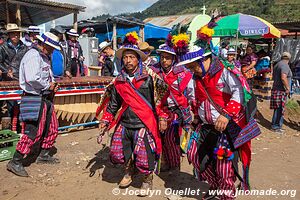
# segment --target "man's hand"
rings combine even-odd
[[[220,132],[223,132],[226,128],[229,122],[229,119],[222,115],[220,115],[217,119],[215,123],[215,129]]]
[[[53,91],[54,91],[55,94],[57,92],[59,87],[57,83],[56,83]]]
[[[164,132],[167,128],[167,120],[163,119],[164,120],[160,120],[159,123],[159,130],[160,132]]]
[[[50,85],[49,90],[56,92],[58,88],[58,86],[56,82],[50,82]]]
[[[12,78],[13,78],[13,70],[11,69],[9,69],[7,73],[7,77]]]
[[[0,76],[2,76],[2,71],[0,69]]]
[[[72,76],[70,72],[68,71],[65,72],[65,73],[68,78],[72,78]]]
[[[101,144],[103,137],[103,136],[106,132],[108,127],[107,124],[106,124],[102,122],[100,122],[99,125],[98,129],[99,127],[99,134],[97,138],[97,143],[100,144]]]

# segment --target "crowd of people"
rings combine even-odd
[[[209,190],[228,190],[232,193],[224,193],[219,199],[234,199],[236,189],[235,183],[238,178],[241,183],[241,189],[250,190],[249,175],[251,156],[251,140],[261,133],[253,114],[248,110],[256,107],[250,81],[255,75],[256,67],[261,59],[267,58],[263,52],[256,56],[252,46],[248,46],[244,56],[226,44],[220,55],[216,55],[211,44],[214,22],[211,22],[198,30],[197,41],[189,49],[189,36],[185,33],[170,34],[164,43],[156,49],[159,59],[157,60],[150,56],[154,48],[145,42],[140,42],[136,32],[127,33],[121,48],[114,50],[110,41],[101,42],[99,46],[99,64],[102,69],[102,75],[115,77],[107,89],[108,95],[104,95],[107,99],[102,101],[101,108],[103,114],[100,119],[98,143],[104,135],[114,126],[110,150],[110,161],[115,164],[123,164],[125,168],[124,176],[118,185],[122,188],[127,188],[133,181],[133,175],[137,171],[143,175],[140,196],[145,196],[153,186],[153,174],[165,171],[176,173],[180,171],[181,155],[186,154],[189,161],[193,165],[195,176],[201,181],[206,181],[210,186]],[[73,28],[67,32],[59,26],[40,35],[38,27],[30,26],[24,37],[20,38],[21,29],[15,24],[8,24],[6,31],[8,38],[0,47],[1,80],[18,80],[23,93],[20,105],[20,119],[23,123],[23,133],[16,147],[16,152],[7,166],[8,170],[19,176],[27,177],[28,175],[23,165],[24,159],[33,153],[33,145],[41,141],[41,149],[36,163],[59,163],[58,159],[52,156],[49,151],[54,145],[58,132],[58,122],[54,111],[53,98],[58,88],[54,78],[63,76],[74,77],[86,75],[83,63],[84,58],[81,47],[77,39],[79,35]],[[282,56],[282,60],[274,68],[274,83],[272,92],[271,107],[275,110],[271,129],[281,132],[285,99],[289,95],[291,74],[288,64],[291,55],[286,51]],[[217,195],[208,193],[202,199],[211,199]],[[240,159],[242,163],[242,174],[239,176],[238,163]],[[188,133],[192,136],[186,142]],[[17,106],[16,102],[12,102],[12,107]],[[67,38],[66,42],[63,36],[66,32]]]

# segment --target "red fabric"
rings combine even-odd
[[[217,89],[218,85],[218,82],[222,74],[224,69],[220,70],[217,74],[212,77],[208,75],[203,78],[203,82],[206,87],[207,92],[209,93],[211,98],[213,99],[216,104],[223,108],[226,113],[242,128],[246,125],[246,119],[244,114],[240,112],[243,108],[241,104],[233,100],[231,100],[231,95],[226,93],[224,93]],[[198,106],[208,98],[205,92],[201,82],[200,80],[196,80],[196,86],[195,91],[196,99]]]
[[[174,74],[174,72],[173,71],[168,74],[160,73],[160,74],[169,87],[169,90],[162,99],[161,102],[156,108],[157,113],[159,117],[167,119],[170,118],[171,113],[169,111],[166,105],[167,105],[167,101],[168,97],[173,98],[171,97],[170,96],[170,91],[171,91],[175,99],[179,105],[185,108],[189,105],[188,99],[185,97],[183,93],[188,84],[192,77],[192,74],[187,72],[182,72],[178,74]],[[172,87],[173,83],[177,80],[179,81],[179,77],[183,79],[179,82],[179,90],[176,88]]]
[[[157,153],[159,153],[160,154],[162,150],[161,141],[160,135],[158,131],[158,126],[157,121],[152,109],[149,107],[142,97],[140,97],[130,85],[126,82],[116,81],[115,84],[116,89],[120,95],[123,99],[125,104],[130,105],[130,106],[133,111],[141,120],[146,126],[154,137],[157,147]],[[147,113],[147,115],[144,114]]]
[[[54,109],[52,109],[52,113],[51,120],[48,122],[46,120],[46,116],[48,111],[47,108],[46,104],[44,104],[44,108],[43,109],[41,118],[37,127],[37,132],[34,140],[32,140],[25,134],[22,135],[19,141],[16,146],[16,150],[23,154],[29,154],[31,151],[33,145],[41,139],[46,123],[51,123],[50,124],[49,129],[47,134],[46,137],[42,138],[42,148],[48,149],[52,147],[53,147],[56,137],[57,139],[58,131],[58,122]],[[24,121],[24,125],[26,128],[26,124]]]
[[[122,115],[126,110],[126,109],[130,106],[123,102],[121,107],[123,108],[120,111],[117,119],[114,119],[114,116],[110,113],[106,111],[106,108],[108,104],[110,98],[107,98],[104,102],[107,100],[107,103],[102,107],[104,108],[105,106],[105,111],[103,115],[101,120],[106,122],[111,125],[109,125],[108,130],[109,130],[116,125],[119,121]],[[134,78],[133,80],[133,84],[136,89],[139,89],[140,87],[144,82],[144,80],[136,81]],[[103,105],[102,103],[101,107]],[[101,109],[100,107],[99,110]]]
[[[174,74],[174,72],[172,72],[167,75],[166,76],[163,72],[164,81],[169,85],[169,89],[170,91],[173,95],[179,105],[184,107],[185,108],[189,105],[188,100],[184,95],[183,93],[188,84],[192,77],[192,75],[191,73],[183,72],[178,74]],[[178,80],[179,83],[179,90],[176,88],[172,87],[173,83],[177,80]],[[179,76],[181,76],[180,78],[183,80],[179,81]]]
[[[208,75],[203,78],[203,81],[206,87],[207,91],[210,95],[214,102],[222,107],[226,113],[230,115],[235,122],[242,128],[246,126],[246,119],[244,113],[241,113],[242,109],[242,105],[235,101],[229,99],[231,99],[231,95],[226,93],[224,93],[217,89],[218,84],[217,84],[222,74],[224,69],[222,70],[221,70],[212,77]],[[249,142],[240,147],[241,155],[241,159],[244,167],[245,166],[250,166],[251,158],[251,143]],[[202,85],[200,80],[196,80],[196,85],[195,92],[197,103],[201,103],[207,99],[207,96]]]
[[[100,117],[99,116],[102,111],[102,109],[103,111],[105,107],[106,108],[109,102],[110,98],[108,97],[107,97],[103,100],[102,104],[97,107],[96,113],[96,117]]]

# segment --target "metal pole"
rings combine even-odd
[[[236,35],[236,43],[235,50],[237,53],[238,40],[239,29],[238,28]],[[235,61],[237,58],[237,54],[235,54]]]
[[[99,121],[92,121],[94,122],[90,122],[78,124],[68,126],[60,127],[59,126],[58,131],[61,131],[69,128],[73,128],[81,126],[95,125],[99,124]]]

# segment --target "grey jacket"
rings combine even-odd
[[[27,50],[27,47],[20,41],[16,48],[11,43],[9,39],[4,43],[4,44],[0,46],[0,70],[5,73],[11,68],[13,70],[14,76],[14,77],[18,79],[19,75],[20,62]]]

